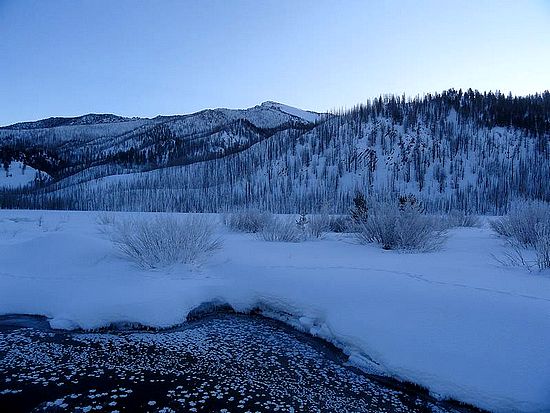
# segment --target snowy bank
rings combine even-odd
[[[54,328],[95,328],[118,322],[131,322],[163,327],[182,322],[190,311],[205,302],[216,300],[228,303],[238,310],[246,311],[258,306],[268,308],[278,316],[290,314],[289,322],[338,344],[360,365],[423,385],[443,397],[451,397],[495,411],[550,411],[550,278],[547,274],[533,275],[521,269],[501,268],[489,254],[502,252],[502,243],[487,229],[460,229],[452,231],[444,251],[426,254],[403,254],[355,244],[350,237],[331,235],[325,240],[291,244],[262,242],[250,235],[223,232],[224,246],[202,269],[178,266],[166,270],[148,271],[139,269],[118,255],[110,241],[100,233],[94,212],[0,211],[0,313],[27,313],[48,315]]]

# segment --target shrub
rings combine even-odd
[[[315,238],[322,238],[326,232],[330,232],[330,218],[328,214],[319,214],[317,215],[310,215],[308,227],[307,226],[308,235]]]
[[[98,229],[101,234],[110,234],[112,230],[112,227],[115,225],[116,219],[114,214],[110,213],[102,212],[104,213],[99,213],[96,217],[96,222],[98,225]]]
[[[158,216],[153,219],[147,220],[126,220],[114,223],[111,237],[112,241],[124,255],[128,257],[142,268],[159,268],[178,263],[199,263],[210,255],[217,249],[221,248],[221,241],[215,237],[215,226],[204,217],[186,217],[182,219],[166,216]]]
[[[337,233],[345,233],[354,231],[353,224],[353,220],[348,216],[342,215],[337,216],[329,216],[329,231]]]
[[[350,211],[351,219],[356,223],[360,223],[367,220],[369,209],[367,203],[367,201],[364,196],[361,192],[357,192],[353,200],[354,206]]]
[[[548,204],[540,202],[517,202],[512,205],[508,214],[498,219],[491,221],[490,224],[493,230],[502,236],[515,239],[521,246],[535,248],[539,236],[536,229],[538,224],[544,223],[550,221],[550,209]]]
[[[304,240],[304,233],[300,231],[295,222],[284,217],[275,217],[258,233],[259,238],[265,241],[274,242],[300,242]]]
[[[480,227],[481,223],[479,217],[475,215],[469,214],[463,211],[459,210],[451,210],[448,214],[444,216],[442,221],[447,228],[464,227]]]
[[[105,226],[113,225],[114,224],[116,219],[114,213],[102,212],[96,216],[96,221],[98,225]]]
[[[537,265],[540,270],[550,269],[550,219],[548,220],[537,224],[535,229],[536,231],[536,237],[537,237],[535,245]]]
[[[361,243],[376,243],[381,245],[383,249],[401,250],[431,251],[440,248],[445,239],[445,231],[441,230],[435,219],[422,213],[416,203],[406,203],[400,202],[399,205],[384,203],[378,203],[370,206],[368,217],[357,223],[357,231],[356,235]]]
[[[299,214],[299,215],[295,222],[297,227],[299,231],[303,235],[304,239],[307,235],[306,234],[307,229],[309,225],[309,219],[307,218],[307,214],[303,213],[301,214]]]
[[[502,236],[506,237],[512,251],[504,254],[504,259],[495,257],[501,264],[516,266],[524,266],[530,271],[537,266],[541,270],[550,268],[550,208],[549,204],[541,202],[518,202],[513,204],[508,214],[490,223],[493,230]],[[526,248],[533,251],[526,253]],[[534,258],[531,259],[532,253],[534,253]],[[526,255],[529,259],[525,258]]]
[[[257,233],[263,229],[273,220],[273,216],[271,214],[255,210],[249,209],[233,212],[224,216],[224,222],[232,231],[251,233]]]

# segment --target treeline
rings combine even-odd
[[[456,113],[458,122],[475,122],[481,126],[492,128],[497,126],[522,128],[534,136],[543,136],[550,133],[550,91],[524,96],[515,96],[510,93],[506,95],[499,92],[481,92],[470,89],[466,91],[450,89],[441,93],[431,94],[409,98],[404,96],[386,95],[357,106],[352,112],[358,112],[362,120],[379,116],[388,117],[407,128],[409,125],[414,126],[420,119],[431,123],[435,120],[440,120],[452,110]]]

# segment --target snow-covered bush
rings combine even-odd
[[[498,219],[491,221],[490,224],[493,230],[504,237],[511,238],[518,242],[521,246],[535,248],[538,238],[536,227],[538,224],[550,221],[550,205],[542,202],[517,202],[512,205],[508,214]]]
[[[295,222],[298,230],[302,235],[302,238],[305,239],[308,235],[307,230],[308,232],[309,220],[307,214],[303,213],[298,215],[298,217]]]
[[[419,208],[411,204],[402,206],[389,203],[376,203],[369,206],[368,218],[356,221],[357,230],[356,235],[359,241],[363,243],[376,243],[381,245],[383,249],[400,250],[431,251],[440,248],[445,239],[445,231],[441,229],[441,225],[436,222],[436,218],[423,214]]]
[[[550,204],[541,202],[518,202],[512,205],[510,211],[507,215],[495,220],[490,223],[493,230],[502,236],[506,237],[511,252],[505,253],[503,258],[495,257],[496,260],[502,264],[514,266],[523,266],[530,270],[537,267],[541,270],[550,268]]]
[[[246,209],[224,215],[224,223],[233,231],[251,233],[257,233],[267,226],[273,219],[272,215],[266,212],[262,212],[258,210],[250,209]]]
[[[481,226],[481,223],[479,217],[475,215],[467,213],[461,210],[451,210],[448,214],[444,216],[442,221],[444,225],[448,228],[463,227],[477,227]]]
[[[354,223],[359,223],[366,220],[368,216],[369,209],[366,198],[361,192],[357,192],[353,200],[354,206],[350,212],[351,218]]]
[[[536,231],[536,241],[535,245],[537,264],[539,270],[544,270],[550,268],[550,219],[548,220],[537,224],[535,229]]]
[[[304,240],[304,233],[300,231],[295,221],[286,217],[275,217],[262,230],[258,232],[258,236],[261,240],[273,242],[300,242]]]
[[[141,267],[146,268],[158,268],[178,263],[199,263],[209,256],[217,249],[221,248],[221,240],[215,236],[215,226],[205,217],[186,217],[182,219],[166,216],[158,216],[150,220],[125,220],[114,223],[111,235],[112,240],[121,252]]]
[[[105,226],[113,225],[115,222],[115,215],[112,213],[104,212],[100,212],[96,217],[96,221],[98,225]]]
[[[535,227],[535,236],[534,247],[520,243],[515,237],[507,237],[507,250],[500,256],[492,255],[496,261],[505,266],[518,267],[524,267],[531,272],[536,268],[542,271],[550,268],[550,219],[549,221],[537,223]]]
[[[110,234],[115,223],[116,222],[115,215],[111,213],[103,212],[99,213],[96,217],[96,222],[98,226],[99,233],[104,234]]]
[[[344,215],[339,215],[335,216],[329,216],[329,232],[341,233],[354,232],[354,227],[352,219],[348,216]]]
[[[330,231],[330,218],[328,214],[321,213],[323,214],[317,214],[309,216],[309,222],[307,228],[308,235],[314,238],[322,238],[324,234]]]

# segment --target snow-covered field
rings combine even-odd
[[[503,243],[486,228],[454,229],[443,251],[423,254],[403,254],[355,244],[351,236],[331,234],[325,239],[294,244],[262,242],[252,235],[231,233],[220,225],[224,247],[201,267],[175,266],[165,270],[144,271],[120,256],[106,235],[102,234],[94,212],[37,211],[1,210],[0,215],[0,313],[44,314],[55,328],[93,328],[119,322],[134,322],[163,327],[184,321],[189,311],[203,303],[218,300],[243,311],[258,307],[303,329],[337,343],[362,367],[419,383],[442,397],[451,397],[496,411],[550,411],[550,274],[530,273],[520,268],[503,268],[490,255],[504,252]]]

